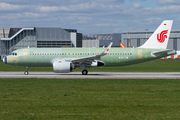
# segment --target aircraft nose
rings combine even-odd
[[[7,63],[7,57],[6,55],[3,59],[3,61],[6,65]]]

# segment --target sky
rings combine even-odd
[[[119,33],[131,31],[144,31],[147,29],[150,31],[154,30],[160,25],[163,20],[174,20],[172,28],[174,30],[180,30],[180,0],[0,0],[0,28],[10,28],[15,27],[19,28],[28,27],[58,27],[66,29],[77,29],[78,33],[89,34],[100,34]]]

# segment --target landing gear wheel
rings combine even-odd
[[[88,71],[87,70],[83,70],[82,73],[82,75],[87,75],[88,73]]]
[[[29,74],[28,70],[28,66],[26,66],[26,71],[25,69],[24,75],[28,75]]]
[[[27,75],[30,73],[27,71],[25,71],[24,74]]]

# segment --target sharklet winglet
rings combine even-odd
[[[98,56],[103,56],[107,54],[110,50],[111,47],[113,43],[112,41],[108,46],[104,51],[105,52],[103,52]]]

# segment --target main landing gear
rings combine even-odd
[[[24,73],[24,75],[28,75],[29,74],[28,69],[28,67],[26,67],[26,69]]]
[[[82,73],[82,75],[87,75],[88,73],[88,71],[87,70],[83,70]]]
[[[88,73],[88,71],[86,69],[85,64],[81,64],[80,67],[81,68],[83,69],[82,74],[83,75],[87,75]]]

